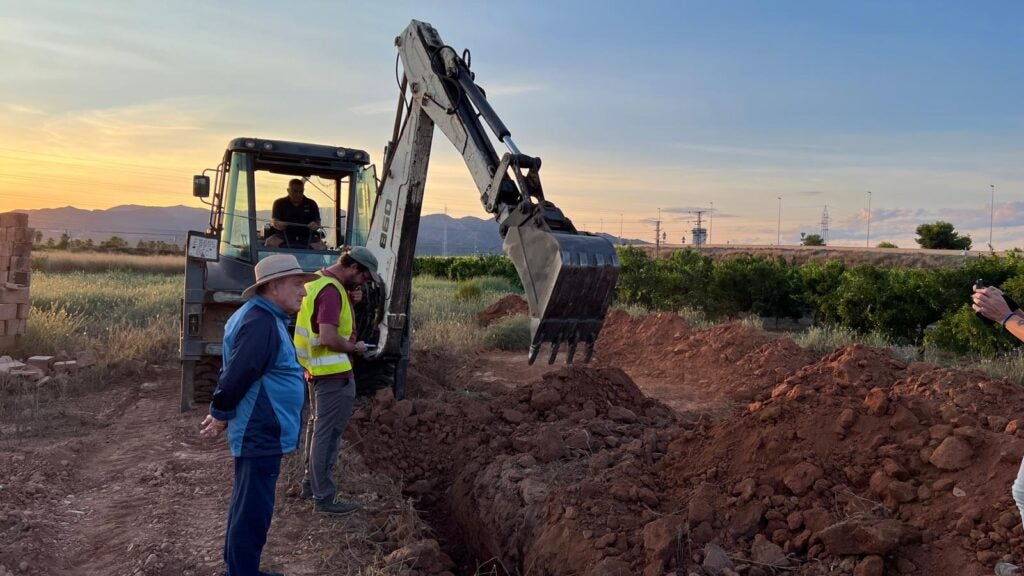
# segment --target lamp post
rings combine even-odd
[[[870,246],[870,232],[871,210],[871,204],[872,192],[867,190],[868,199],[867,220],[866,248]]]
[[[990,184],[991,193],[990,210],[990,233],[989,242],[988,242],[990,250],[992,250],[993,231],[994,213],[994,184]]]
[[[782,196],[777,197],[778,203],[778,211],[777,234],[777,246],[781,245],[781,216]]]
[[[706,244],[710,244],[711,236],[713,229],[713,213],[714,211],[713,206],[713,202],[714,201],[710,202],[709,219],[709,225],[707,237]]]

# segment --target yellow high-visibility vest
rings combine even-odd
[[[322,376],[345,373],[352,370],[352,364],[348,354],[335,351],[320,344],[319,333],[312,330],[312,318],[316,297],[326,286],[333,285],[340,292],[342,309],[337,325],[338,336],[343,340],[348,340],[351,336],[354,324],[351,305],[348,298],[347,292],[340,282],[333,277],[320,273],[321,277],[305,285],[307,293],[303,300],[296,322],[294,341],[298,361],[312,376]]]

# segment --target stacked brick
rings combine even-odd
[[[18,339],[25,331],[29,310],[29,292],[31,264],[31,250],[34,231],[28,227],[28,215],[19,213],[0,213],[0,352],[9,352],[15,347]]]

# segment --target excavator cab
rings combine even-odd
[[[211,205],[208,230],[189,234],[179,351],[182,363],[181,408],[186,411],[192,402],[209,402],[219,370],[224,323],[242,303],[241,292],[254,282],[254,264],[273,253],[293,253],[305,271],[315,271],[336,262],[343,246],[366,244],[377,190],[376,171],[365,151],[342,147],[240,137],[230,142],[216,170],[211,191],[210,178],[205,174],[193,177],[193,194]],[[306,222],[277,222],[286,228],[281,231],[272,224],[274,202],[289,202],[288,190],[295,180],[302,185],[304,197],[316,203],[318,227],[312,227]]]

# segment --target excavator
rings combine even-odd
[[[391,137],[385,148],[380,180],[367,152],[351,148],[255,138],[236,138],[230,142],[218,167],[193,177],[193,195],[210,205],[210,224],[205,232],[189,231],[181,322],[180,355],[182,364],[181,411],[210,400],[221,364],[221,341],[226,320],[242,304],[241,291],[254,281],[254,264],[273,253],[294,253],[303,268],[311,272],[332,264],[348,246],[365,246],[377,256],[382,283],[364,286],[364,299],[356,308],[357,333],[374,347],[361,363],[363,369],[389,380],[398,398],[404,395],[404,367],[408,362],[411,338],[410,310],[414,256],[434,131],[438,128],[462,156],[478,190],[482,207],[497,221],[504,250],[519,274],[529,306],[531,342],[526,360],[532,365],[546,344],[551,364],[565,345],[567,363],[573,363],[579,345],[584,345],[583,362],[590,360],[612,298],[620,263],[609,240],[580,230],[544,194],[540,178],[541,159],[521,152],[475,79],[468,50],[460,54],[443,42],[431,24],[413,20],[395,41],[402,67],[396,115]],[[266,242],[274,232],[266,207],[269,201],[281,195],[292,179],[300,179],[320,210],[320,227],[309,242]],[[497,142],[507,149],[500,157],[494,148]]]

